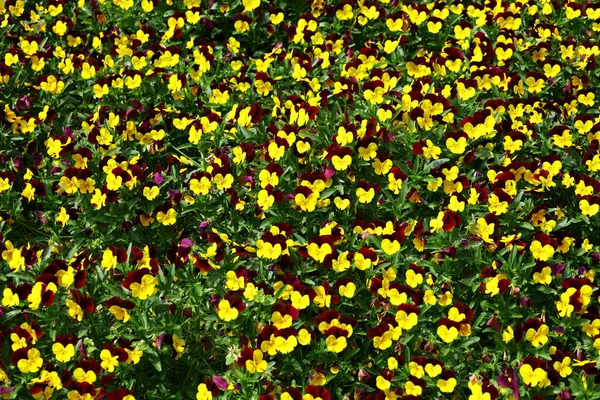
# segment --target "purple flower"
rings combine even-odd
[[[193,241],[191,239],[187,238],[183,238],[181,241],[180,246],[184,248],[188,248],[192,246],[193,245]]]
[[[223,378],[219,376],[213,376],[212,379],[215,384],[221,389],[224,390],[228,388],[228,382]]]
[[[177,197],[181,198],[181,192],[178,190],[170,190],[168,191],[169,199],[173,199],[177,202],[178,200],[175,198]]]
[[[324,173],[326,178],[330,178],[334,176],[335,175],[335,171],[334,170],[331,166],[324,164],[323,164],[321,168],[323,173]]]
[[[570,400],[573,398],[570,392],[567,391],[563,389],[559,392],[558,399],[563,400]]]
[[[531,299],[532,298],[524,297],[520,299],[520,306],[523,307],[532,307],[533,305],[533,303]]]
[[[445,254],[452,258],[455,258],[456,256],[456,248],[453,246],[446,248],[443,251]]]
[[[22,111],[26,110],[30,108],[31,108],[32,102],[32,98],[28,95],[27,95],[18,99],[16,104],[17,110]]]
[[[11,392],[16,388],[12,387],[0,387],[0,394],[6,394]]]
[[[213,293],[210,297],[209,303],[213,305],[217,304],[220,300],[219,296],[214,294]]]
[[[23,156],[17,156],[13,158],[13,164],[15,168],[15,169],[19,170],[23,162]],[[2,161],[1,159],[0,161]]]
[[[558,275],[564,271],[565,267],[565,265],[561,263],[557,263],[552,266],[552,271],[554,275]]]
[[[362,369],[360,369],[358,373],[358,376],[359,380],[366,380],[370,378],[370,374],[366,371]]]
[[[501,370],[504,374],[497,376],[497,384],[501,387],[512,389],[514,397],[518,400],[520,400],[520,396],[518,387],[518,383],[517,376],[515,370],[509,367],[508,368],[502,367]]]
[[[202,221],[199,226],[200,229],[204,229],[204,228],[208,227],[210,222],[207,220],[203,221]]]
[[[499,332],[501,329],[501,325],[497,318],[497,314],[495,314],[487,321],[486,325],[489,326],[497,332]]]
[[[161,334],[157,336],[156,341],[156,345],[158,350],[160,350],[162,346],[163,341],[165,337],[165,335],[166,334],[162,333]]]
[[[41,153],[35,153],[33,156],[34,165],[37,167],[39,167],[41,164],[44,157],[45,156]]]
[[[83,340],[80,340],[79,343],[78,350],[80,354],[83,358],[87,358],[88,356],[86,352],[84,347]]]

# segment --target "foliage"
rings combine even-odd
[[[10,399],[258,399],[262,400],[395,399],[599,399],[600,312],[595,277],[600,259],[595,231],[600,209],[600,117],[595,95],[599,88],[597,58],[600,53],[600,6],[593,2],[540,0],[463,2],[333,1],[80,0],[43,2],[0,0],[0,288],[0,395]]]

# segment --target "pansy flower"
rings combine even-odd
[[[158,292],[158,281],[149,269],[143,268],[130,272],[123,281],[123,287],[127,289],[131,290],[131,294],[141,300],[145,300]]]
[[[123,300],[115,296],[106,301],[106,305],[107,309],[114,315],[116,319],[124,322],[125,323],[129,321],[131,317],[128,311],[135,308],[135,304],[132,302],[127,300]]]
[[[65,334],[67,335],[57,335],[55,343],[52,346],[52,351],[57,361],[64,363],[69,362],[75,355],[75,347],[77,344],[77,338],[71,335]]]

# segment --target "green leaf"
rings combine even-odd
[[[466,349],[467,348],[474,344],[479,342],[482,339],[478,336],[471,336],[471,337],[461,344],[461,347]]]
[[[362,348],[358,347],[345,352],[344,351],[343,358],[345,360],[349,360],[361,350],[361,349]]]
[[[160,357],[157,353],[156,351],[153,351],[148,354],[148,356],[149,360],[157,371],[160,372],[162,371],[162,366]]]
[[[556,294],[557,292],[554,288],[544,285],[538,285],[537,287],[537,291],[547,294]]]
[[[449,158],[439,158],[441,159],[434,160],[424,165],[423,172],[427,173],[431,170],[436,168],[450,160]]]

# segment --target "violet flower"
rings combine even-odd
[[[502,387],[512,389],[513,395],[517,400],[520,400],[520,396],[519,392],[517,375],[514,369],[509,367],[502,367],[501,370],[503,374],[498,376],[496,380],[499,386]]]

